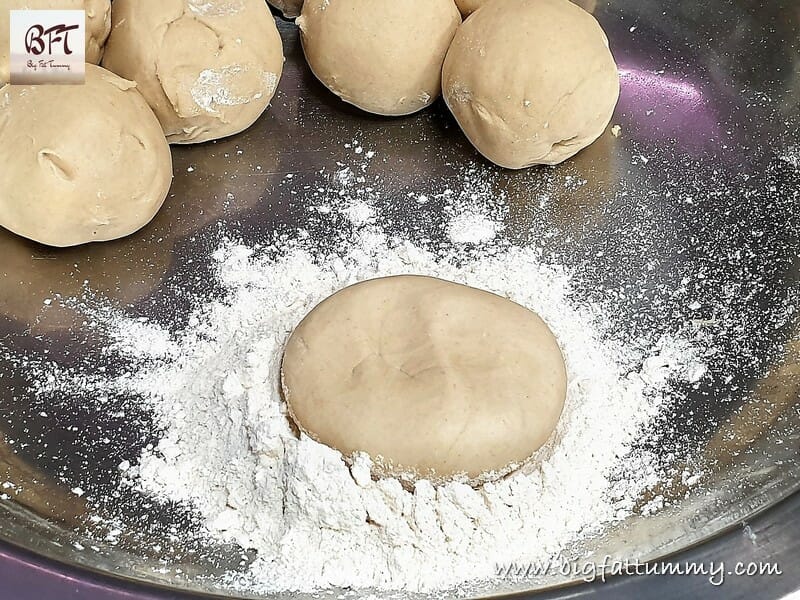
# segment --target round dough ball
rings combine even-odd
[[[320,81],[343,100],[371,113],[392,116],[407,115],[423,109],[437,99],[441,91],[441,68],[446,52],[461,21],[459,11],[451,0],[306,0],[297,23],[300,28],[304,51],[310,67]]]
[[[530,310],[491,293],[429,277],[401,276],[367,281],[342,290],[317,306],[294,331],[285,350],[282,374],[283,391],[292,417],[303,432],[349,457],[361,451],[371,455],[380,473],[410,482],[422,477],[437,483],[465,477],[474,484],[502,476],[532,456],[550,438],[562,411],[566,394],[566,369],[557,341],[545,323]]]
[[[173,176],[170,151],[157,120],[134,84],[94,65],[86,64],[86,85],[61,85],[5,86],[0,89],[0,162],[4,167],[0,172],[0,225],[17,234],[47,245],[63,247],[124,237],[138,230],[153,218],[165,200]]]
[[[457,33],[445,60],[443,71],[444,97],[462,129],[473,144],[486,158],[503,167],[518,169],[537,164],[555,165],[574,155],[597,139],[604,131],[610,121],[620,94],[619,75],[604,32],[592,16],[568,0],[492,0],[464,22]]]
[[[213,2],[206,0],[115,0],[112,17],[113,27],[103,60],[103,66],[123,77],[135,81],[159,119],[170,143],[198,143],[236,134],[251,126],[266,109],[275,92],[282,73],[284,59],[281,39],[271,12],[263,0],[228,0]]]
[[[300,14],[303,4],[303,0],[268,0],[269,4],[279,9],[285,17],[292,18],[296,17]]]
[[[111,28],[111,0],[3,0],[0,4],[0,87],[9,81],[10,71],[9,57],[10,43],[9,37],[10,29],[10,10],[28,9],[35,10],[86,10],[86,61],[93,64],[99,64],[103,54],[103,50]]]
[[[488,0],[455,0],[456,3],[460,11],[465,17],[469,15],[488,2]]]

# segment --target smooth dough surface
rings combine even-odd
[[[392,116],[411,114],[425,108],[439,97],[441,90],[441,68],[446,52],[461,21],[461,15],[452,0],[307,0],[297,21],[300,28],[305,55],[313,72],[322,83],[343,100],[371,113]]]
[[[285,17],[291,18],[296,17],[300,14],[303,4],[303,0],[269,0],[269,4],[279,9]]]
[[[111,0],[0,0],[0,87],[8,82],[10,66],[9,61],[10,42],[9,38],[10,28],[10,10],[30,9],[35,10],[86,10],[86,61],[93,64],[99,64],[103,54],[103,50],[111,28]]]
[[[282,372],[284,393],[291,415],[302,431],[348,456],[363,451],[372,457],[380,473],[409,481],[425,478],[440,482],[464,476],[473,483],[497,478],[516,468],[545,443],[558,422],[566,396],[566,370],[558,343],[546,324],[530,310],[492,293],[429,277],[401,276],[367,281],[342,290],[317,306],[294,331],[286,347]]]
[[[461,12],[465,17],[473,13],[479,8],[489,2],[491,0],[455,0],[458,7]],[[597,0],[571,0],[571,1],[590,13],[594,12],[596,8]]]
[[[468,138],[485,157],[504,168],[518,169],[537,164],[557,165],[592,143],[603,133],[610,121],[619,97],[620,88],[618,71],[605,34],[594,17],[568,0],[492,0],[475,13],[460,27],[448,52],[443,69],[443,91],[445,100]]]
[[[275,92],[282,73],[284,59],[281,39],[271,12],[263,0],[222,0],[214,3],[203,0],[115,0],[112,15],[113,28],[106,47],[102,65],[123,77],[135,81],[158,117],[170,143],[196,143],[233,135],[251,126],[266,109]]]
[[[61,85],[5,86],[0,89],[0,208],[0,225],[17,234],[44,244],[63,247],[124,237],[140,229],[154,217],[166,198],[172,180],[172,166],[170,150],[157,120],[134,84],[94,65],[87,64],[85,85]]]

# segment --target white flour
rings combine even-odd
[[[577,541],[632,513],[636,496],[654,481],[654,464],[625,457],[663,403],[669,380],[697,378],[703,373],[687,344],[671,338],[650,351],[603,341],[599,308],[576,305],[570,298],[570,273],[543,263],[534,249],[501,247],[472,259],[431,253],[383,233],[377,226],[364,226],[341,250],[323,256],[304,238],[258,251],[229,241],[214,254],[217,277],[227,291],[226,299],[201,307],[174,339],[160,327],[114,315],[105,318],[117,348],[140,367],[112,384],[147,398],[165,432],[158,446],[124,469],[135,485],[161,498],[192,504],[213,536],[257,550],[258,557],[245,574],[231,574],[228,584],[235,589],[262,592],[309,591],[333,587],[432,592],[493,579],[498,564],[550,558]],[[478,489],[455,483],[437,489],[422,481],[411,494],[397,480],[371,480],[369,459],[361,456],[350,469],[337,452],[293,433],[277,388],[282,348],[292,329],[315,304],[342,287],[370,277],[403,273],[429,274],[493,291],[537,311],[550,325],[563,347],[569,375],[568,404],[553,439],[524,471]],[[459,242],[477,243],[489,237],[484,217],[449,224]],[[621,495],[618,482],[611,494],[611,476],[624,460],[627,478]]]
[[[466,172],[464,190],[430,189],[423,195],[412,191],[401,201],[444,204],[445,221],[430,228],[445,241],[430,241],[428,250],[384,231],[392,224],[381,211],[382,191],[364,174],[374,155],[355,140],[351,145],[362,164],[322,173],[318,184],[299,186],[289,174],[281,185],[303,195],[311,230],[322,221],[324,232],[344,226],[337,240],[323,239],[330,249],[324,252],[311,232],[300,230],[256,249],[225,240],[210,259],[215,279],[224,292],[220,301],[194,298],[199,306],[177,332],[86,298],[70,302],[87,316],[87,327],[109,336],[108,353],[121,355],[128,364],[120,376],[44,365],[34,393],[81,390],[101,404],[110,397],[143,398],[163,436],[140,456],[125,455],[117,467],[126,483],[166,503],[183,503],[196,512],[205,529],[200,535],[255,551],[256,559],[221,582],[234,591],[259,594],[339,588],[361,590],[430,592],[454,589],[464,595],[483,585],[503,585],[497,567],[550,560],[633,514],[648,514],[663,508],[663,496],[644,502],[644,493],[664,481],[664,466],[654,452],[632,446],[654,435],[653,419],[662,414],[676,384],[701,380],[707,371],[690,343],[675,335],[655,342],[637,339],[612,342],[605,329],[615,321],[603,306],[591,304],[573,290],[573,273],[545,260],[534,247],[515,247],[501,239],[509,211],[479,174]],[[432,275],[496,292],[538,312],[552,328],[564,351],[569,377],[567,405],[553,438],[524,469],[500,481],[475,489],[456,483],[436,488],[423,481],[410,493],[395,480],[372,481],[368,457],[360,456],[349,468],[338,453],[293,432],[278,390],[280,359],[290,332],[312,307],[332,293],[359,280],[394,274]],[[125,517],[111,510],[100,538],[112,545],[125,536]],[[162,573],[170,572],[170,557],[164,556]]]
[[[449,239],[454,243],[459,244],[481,244],[489,242],[495,239],[497,235],[502,229],[501,224],[485,215],[474,212],[466,212],[456,216],[450,221],[447,231]]]

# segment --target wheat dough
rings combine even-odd
[[[460,11],[465,17],[469,15],[485,4],[486,4],[488,0],[455,0],[458,7]]]
[[[592,143],[603,133],[610,121],[619,97],[619,76],[606,36],[594,17],[568,0],[492,0],[466,20],[457,33],[449,50],[443,68],[443,91],[445,100],[468,138],[485,157],[503,167],[518,169],[537,164],[557,165]]]
[[[300,14],[303,4],[303,0],[269,0],[269,4],[279,9],[285,17],[292,18],[296,17]]]
[[[159,123],[134,84],[94,65],[87,64],[85,85],[61,85],[5,86],[0,89],[0,197],[0,225],[17,234],[44,244],[63,247],[124,237],[141,228],[153,218],[165,200],[172,178],[171,155]]]
[[[490,0],[455,0],[458,7],[462,14],[466,17],[488,2]],[[588,12],[592,13],[596,8],[597,0],[570,0],[575,4],[579,6]]]
[[[43,10],[49,9],[66,10],[86,10],[86,61],[93,64],[98,64],[102,58],[104,46],[111,27],[111,0],[0,0],[0,87],[9,81],[10,71],[9,57],[10,43],[9,37],[10,29],[10,11],[22,9]]]
[[[474,12],[490,0],[455,0],[458,7],[464,17],[468,16]],[[594,12],[598,0],[571,0],[571,1],[590,13]]]
[[[135,81],[158,117],[170,143],[196,143],[233,135],[251,126],[266,109],[276,90],[283,68],[282,42],[272,15],[264,0],[222,0],[214,3],[203,0],[115,0],[112,16],[113,28],[106,47],[102,65],[123,77]]]
[[[294,331],[286,347],[282,373],[284,394],[292,417],[305,434],[350,456],[355,452],[366,452],[375,460],[379,473],[411,481],[420,477],[439,482],[464,476],[473,483],[499,477],[527,459],[546,442],[556,426],[565,402],[566,372],[559,345],[545,323],[528,309],[488,292],[429,277],[401,276],[367,281],[342,290],[317,306]]]
[[[442,62],[461,19],[460,13],[452,0],[306,0],[297,22],[300,28],[305,55],[313,72],[322,83],[343,100],[371,113],[393,116],[411,114],[428,106],[440,95]]]

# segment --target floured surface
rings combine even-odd
[[[603,337],[600,348],[631,373],[657,373],[650,386],[661,401],[630,454],[616,458],[599,515],[610,505],[632,515],[592,538],[584,528],[578,550],[568,543],[562,555],[583,557],[585,551],[657,558],[740,521],[789,493],[799,480],[797,410],[772,411],[773,424],[763,429],[764,403],[749,403],[752,392],[785,393],[786,342],[797,332],[798,181],[796,124],[777,113],[781,103],[795,115],[790,82],[759,67],[788,60],[766,32],[750,44],[711,32],[724,29],[724,19],[708,20],[710,6],[688,6],[701,24],[691,43],[675,42],[689,18],[678,10],[632,21],[643,3],[622,2],[623,21],[603,9],[614,43],[642,61],[627,65],[616,136],[608,135],[561,167],[510,174],[482,165],[439,105],[407,121],[356,119],[303,72],[298,40],[284,27],[290,58],[271,113],[241,136],[196,148],[176,148],[175,192],[156,224],[124,244],[59,255],[17,247],[6,238],[0,268],[0,309],[6,314],[0,341],[0,410],[4,419],[0,479],[0,536],[62,561],[171,586],[228,594],[233,585],[246,597],[295,582],[283,566],[267,562],[275,547],[261,532],[268,530],[270,495],[260,495],[258,524],[241,504],[256,485],[247,453],[253,434],[249,400],[206,415],[248,460],[232,460],[223,473],[183,481],[191,454],[227,456],[214,437],[195,438],[177,419],[200,420],[184,403],[169,400],[196,369],[186,362],[192,336],[223,323],[205,316],[208,302],[235,302],[249,278],[231,283],[237,263],[226,260],[231,247],[252,249],[255,266],[285,259],[293,239],[308,256],[327,255],[321,287],[343,284],[350,276],[342,264],[369,230],[395,248],[401,241],[436,255],[429,267],[463,274],[489,258],[537,249],[532,274],[560,270],[571,277],[565,291],[569,306],[598,315],[587,331]],[[238,389],[226,380],[225,360],[243,351],[235,338],[191,385],[195,398],[226,398]],[[485,518],[475,527],[435,497],[423,504],[437,527],[440,511],[455,516],[444,540],[481,539]],[[576,579],[553,574],[542,578],[492,578],[476,592],[521,591]],[[319,515],[329,504],[322,492],[301,516],[283,480],[277,492],[292,508],[297,531],[342,513]],[[125,392],[141,383],[135,373],[184,373],[155,395]],[[384,554],[337,573],[317,573],[305,586],[336,578],[362,581]],[[687,343],[699,353],[695,367],[662,381]],[[771,103],[738,77],[744,74],[774,78]],[[387,544],[398,560],[390,573],[398,583],[419,564]],[[453,572],[422,582],[445,585],[472,560],[455,552]],[[287,557],[309,547],[299,535],[285,540]],[[741,50],[720,70],[722,39]],[[362,588],[304,596],[364,596]],[[364,516],[363,488],[347,507]],[[787,24],[762,12],[736,18]],[[301,482],[324,470],[317,455]],[[255,539],[262,552],[225,541]],[[145,478],[135,476],[144,456],[153,469]],[[295,458],[269,462],[297,472]],[[281,430],[257,433],[260,440],[285,437]],[[348,477],[367,482],[363,462]],[[495,566],[481,564],[470,576],[481,578]],[[345,476],[334,458],[329,481]],[[339,536],[355,536],[353,516]],[[321,563],[319,547],[301,558]],[[530,528],[544,527],[533,509]],[[238,507],[231,519],[220,501]],[[457,591],[469,595],[477,588],[464,584]],[[192,493],[194,502],[170,501]],[[222,246],[221,263],[209,257]],[[409,595],[378,591],[376,597]]]
[[[650,450],[668,428],[662,423],[688,389],[697,389],[714,376],[707,361],[718,361],[715,338],[731,332],[708,333],[717,320],[678,321],[640,334],[619,325],[620,290],[598,288],[588,295],[584,289],[586,272],[542,251],[539,243],[511,243],[505,238],[510,207],[494,191],[495,175],[468,167],[460,191],[439,185],[403,197],[421,208],[442,201],[445,215],[437,243],[391,232],[393,220],[381,205],[386,185],[371,173],[385,158],[356,141],[344,145],[351,160],[317,175],[315,185],[298,185],[290,172],[281,183],[284,193],[303,192],[309,227],[272,235],[268,242],[253,245],[226,233],[213,235],[206,259],[215,294],[190,296],[191,313],[178,324],[125,314],[88,292],[84,297],[54,299],[84,315],[85,326],[107,338],[104,354],[122,359],[123,368],[108,372],[26,363],[36,377],[35,395],[44,398],[78,394],[104,412],[110,397],[124,399],[120,413],[127,418],[136,408],[152,415],[155,439],[116,464],[122,483],[118,491],[98,493],[90,482],[70,486],[101,506],[91,534],[115,546],[131,531],[127,516],[117,513],[115,498],[138,494],[137,505],[182,506],[197,520],[179,533],[179,543],[216,546],[228,542],[241,549],[242,563],[214,579],[216,588],[259,594],[337,589],[466,594],[508,584],[508,574],[498,577],[500,566],[579,556],[579,549],[625,519],[656,514],[669,504],[662,485],[676,477],[688,492],[706,475],[701,467],[675,463],[671,449]],[[353,283],[378,276],[408,273],[436,276],[501,294],[539,313],[553,330],[565,354],[569,378],[567,404],[556,434],[531,463],[502,481],[475,489],[456,483],[437,488],[424,481],[408,492],[395,479],[373,480],[365,455],[349,468],[338,453],[296,433],[290,425],[278,388],[280,360],[288,336],[307,311],[330,294]],[[532,209],[546,208],[555,189],[581,189],[587,182],[557,175],[544,178]],[[689,315],[702,310],[704,294],[686,278],[668,294],[676,296]],[[164,566],[164,573],[183,580],[182,568]],[[735,314],[722,311],[716,317],[727,323]]]
[[[230,574],[229,583],[235,589],[265,592],[306,591],[336,587],[432,592],[491,580],[499,563],[548,559],[632,512],[638,494],[658,479],[658,465],[644,460],[628,465],[624,493],[611,495],[612,476],[666,401],[667,390],[677,381],[695,383],[706,373],[698,354],[686,340],[641,341],[624,346],[605,338],[602,307],[572,299],[570,271],[544,262],[536,248],[489,245],[465,260],[456,247],[436,253],[389,235],[374,225],[356,226],[356,236],[341,240],[331,252],[320,252],[308,238],[280,239],[261,249],[226,240],[213,255],[215,276],[226,292],[223,300],[200,306],[178,334],[96,307],[89,312],[115,340],[113,347],[133,364],[120,378],[91,378],[89,388],[133,394],[148,403],[164,433],[157,445],[143,453],[124,474],[131,484],[163,500],[184,502],[198,510],[210,535],[257,551],[257,558],[245,574]],[[307,311],[330,294],[350,284],[372,277],[408,273],[436,276],[501,294],[539,313],[552,328],[564,351],[569,377],[567,407],[554,437],[527,467],[501,481],[475,490],[459,482],[436,488],[423,481],[410,493],[396,479],[371,480],[366,456],[349,470],[340,454],[292,431],[278,387],[281,356],[288,336]],[[461,229],[475,210],[454,217],[447,230]],[[353,204],[337,203],[345,214],[353,213]],[[51,380],[63,382],[71,376],[61,372]]]

